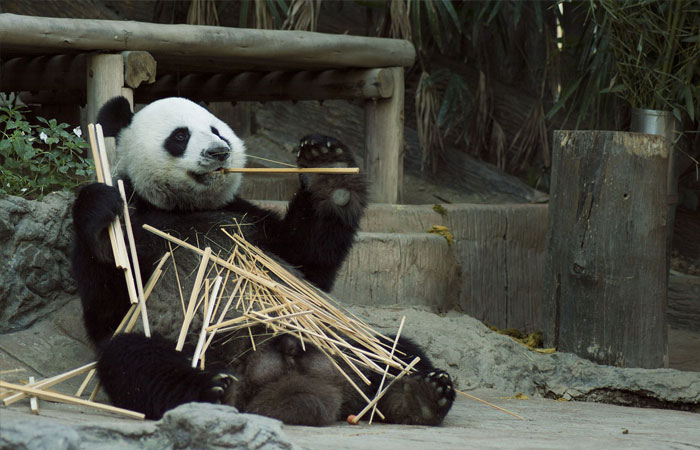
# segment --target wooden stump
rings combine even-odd
[[[653,368],[667,366],[667,324],[666,320],[667,286],[666,252],[667,202],[666,182],[668,147],[663,137],[632,133],[593,131],[555,131],[548,237],[548,253],[545,274],[545,299],[543,308],[546,344],[555,346],[561,351],[572,352],[600,363],[620,366]]]

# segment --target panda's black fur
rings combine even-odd
[[[243,144],[224,123],[193,102],[177,98],[158,100],[133,115],[126,99],[118,96],[104,105],[97,117],[107,136],[117,136],[117,173],[125,183],[143,280],[147,280],[168,247],[164,240],[141,229],[146,223],[184,239],[213,247],[216,252],[231,243],[219,228],[237,221],[247,240],[322,289],[330,291],[339,268],[350,249],[367,201],[367,188],[362,175],[304,175],[284,217],[235,196],[241,176],[216,172],[220,167],[242,167],[245,161]],[[256,348],[253,352],[248,334],[212,345],[206,354],[206,370],[191,368],[192,345],[199,327],[193,322],[184,351],[175,351],[175,338],[182,320],[181,302],[178,293],[167,288],[173,284],[162,280],[148,301],[149,318],[154,334],[149,338],[139,332],[111,336],[129,307],[123,272],[115,268],[107,232],[108,225],[122,213],[123,203],[117,189],[97,182],[82,188],[73,208],[75,231],[71,268],[82,300],[85,326],[99,351],[98,372],[102,384],[115,405],[145,413],[148,418],[158,419],[166,411],[186,402],[199,401],[231,404],[243,412],[259,413],[293,424],[326,425],[358,412],[367,404],[320,351],[307,343],[305,351],[294,335],[267,336],[263,330],[255,330]],[[398,346],[407,362],[420,355],[417,373],[396,382],[378,404],[387,422],[435,425],[441,423],[456,398],[449,374],[434,367],[418,345],[403,337]],[[352,153],[337,139],[311,134],[300,141],[298,163],[302,167],[354,166]],[[200,259],[181,255],[176,263],[184,278],[185,292]],[[368,371],[372,386],[366,387],[366,396],[373,397],[382,375]]]

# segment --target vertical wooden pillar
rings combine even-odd
[[[666,244],[667,210],[666,178],[669,149],[663,137],[632,133],[593,131],[555,131],[549,211],[548,250],[545,272],[545,296],[543,310],[546,344],[556,346],[561,351],[572,352],[602,364],[630,367],[658,368],[668,365],[666,307],[667,297]]]
[[[122,54],[98,54],[96,55],[91,55],[88,59],[86,68],[87,72],[87,123],[95,123],[98,111],[103,104],[110,99],[116,96],[124,96],[129,100],[133,109],[133,90],[125,86],[124,79],[124,59]],[[114,138],[107,138],[106,143],[109,161],[114,165],[115,159],[114,155],[115,149]]]
[[[404,85],[404,75],[402,67],[395,67],[390,69],[393,79],[394,88],[392,97],[384,99],[368,100],[365,105],[365,168],[370,184],[370,198],[371,202],[388,203],[399,203],[402,199],[403,167]]]

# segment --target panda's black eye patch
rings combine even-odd
[[[183,155],[187,147],[188,142],[190,137],[190,133],[187,127],[180,127],[173,130],[165,141],[164,144],[165,149],[174,157],[179,157]]]

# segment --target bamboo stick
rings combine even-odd
[[[31,412],[35,415],[39,415],[39,411],[38,398],[34,395],[33,394],[30,398],[30,408]],[[34,384],[36,379],[32,376],[29,377],[29,382],[30,384]]]
[[[207,329],[213,313],[213,308],[215,305],[215,299],[218,295],[222,280],[222,276],[218,276],[215,281],[208,307],[206,311],[199,338],[195,350],[192,361],[192,367],[195,369],[200,358],[200,354],[206,337]]]
[[[393,345],[390,354],[390,358],[393,358],[394,352],[395,351],[405,322],[406,316],[403,316]],[[389,368],[388,364],[385,369],[379,386],[377,392],[378,395],[382,390]],[[373,419],[376,408],[376,403],[372,409],[370,416],[369,423],[370,425]]]
[[[133,270],[135,278],[138,297],[143,326],[143,330],[146,337],[151,337],[150,329],[145,301],[144,290],[140,271],[140,267],[136,248],[136,244],[132,229],[128,205],[128,200],[126,196],[124,185],[121,179],[118,182],[118,186],[124,205],[124,214],[125,224],[131,255],[131,259],[133,266]]]
[[[96,369],[91,369],[88,373],[81,384],[76,392],[75,396],[77,397],[81,397],[84,391],[96,373]]]
[[[0,380],[0,387],[17,391],[25,394],[34,395],[39,398],[50,401],[86,406],[104,411],[119,414],[128,417],[138,419],[145,419],[145,415],[141,413],[136,412],[104,404],[80,399],[66,395],[6,382]]]
[[[182,351],[189,326],[193,318],[195,311],[195,306],[205,272],[209,261],[212,257],[210,247],[207,247],[202,253],[202,260],[199,267],[188,305],[187,311],[181,328],[176,347],[176,351]]]
[[[134,280],[133,273],[126,248],[125,240],[123,234],[120,218],[116,217],[114,222],[111,226],[113,229],[117,245],[116,245],[122,267],[125,272],[125,278],[128,292],[131,303],[138,303],[138,296]],[[97,154],[100,159],[103,178],[106,185],[113,186],[113,184],[103,132],[101,125],[97,124],[95,128],[97,147]],[[118,257],[115,254],[115,259]]]
[[[82,374],[95,368],[97,364],[95,361],[72,370],[37,382],[33,385],[31,384],[26,387],[30,387],[39,389],[44,388],[49,388],[66,380]],[[25,393],[19,392],[8,397],[3,400],[3,405],[8,406],[26,397]]]
[[[525,420],[523,417],[504,408],[495,405],[489,402],[467,393],[459,390],[454,391],[464,396],[493,408],[508,414],[520,420]]]
[[[356,167],[354,168],[227,168],[218,170],[222,173],[240,173],[263,174],[299,174],[303,173],[322,174],[358,174],[360,169]]]
[[[95,129],[95,125],[91,123],[88,126],[89,141],[90,141],[93,159],[95,166],[95,173],[98,182],[105,183],[104,173],[102,168],[101,159],[97,142]],[[115,260],[116,266],[121,269],[124,269],[122,262],[119,256],[121,255],[117,243],[113,225],[108,226],[108,233]]]

